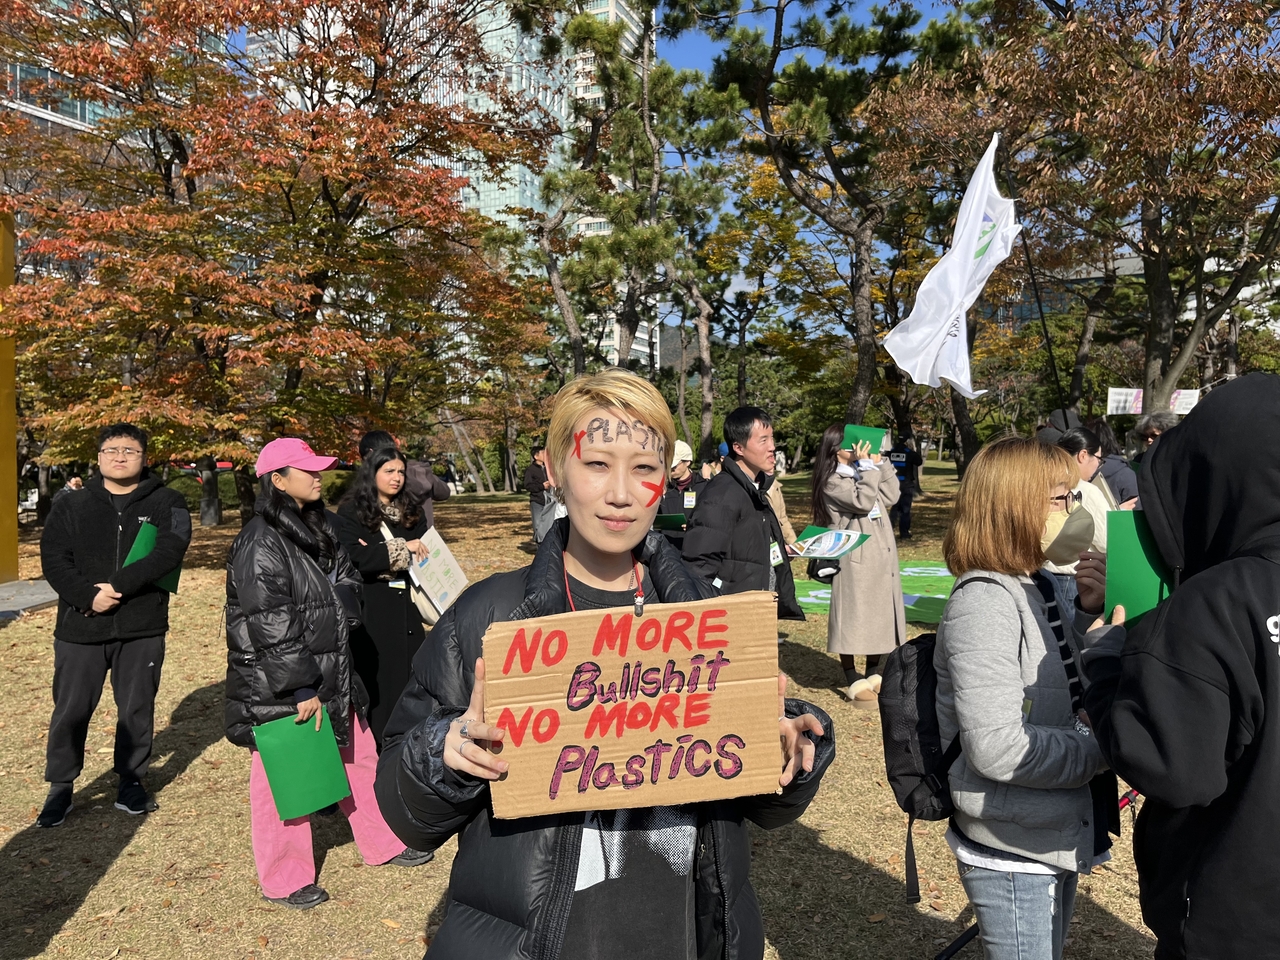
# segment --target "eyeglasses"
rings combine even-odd
[[[1049,497],[1051,504],[1059,505],[1059,509],[1063,509],[1070,514],[1082,501],[1082,494],[1079,490],[1062,495]]]
[[[134,460],[142,457],[144,451],[134,448],[127,448],[112,447],[108,448],[102,448],[99,452],[100,456],[112,459]]]

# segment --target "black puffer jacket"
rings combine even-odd
[[[349,718],[352,705],[363,712],[368,700],[352,668],[349,638],[350,623],[359,623],[362,581],[334,535],[336,554],[332,573],[324,572],[317,561],[320,546],[296,509],[274,511],[260,498],[256,516],[244,527],[231,546],[227,563],[227,625],[228,665],[226,685],[225,727],[228,740],[240,746],[253,747],[252,726],[297,714],[295,690],[313,688],[327,709],[339,745],[349,744]]]
[[[1275,818],[1280,779],[1280,711],[1280,415],[1280,376],[1255,373],[1215,389],[1147,452],[1139,479],[1140,497],[1159,553],[1182,580],[1171,596],[1137,622],[1120,651],[1086,651],[1086,704],[1103,754],[1117,773],[1145,796],[1133,838],[1143,918],[1158,938],[1158,960],[1256,960],[1280,957],[1280,916],[1266,892],[1280,887],[1280,829]]]
[[[529,618],[567,612],[563,558],[568,520],[555,522],[530,567],[493,576],[467,590],[437,624],[414,660],[415,676],[388,724],[377,777],[378,802],[385,820],[409,848],[433,850],[454,834],[461,834],[450,880],[446,919],[427,952],[431,960],[556,960],[561,951],[576,881],[582,835],[583,814],[537,817],[505,822],[491,818],[487,783],[457,774],[443,766],[443,743],[450,719],[460,715],[469,702],[475,664],[486,628],[496,620]],[[758,901],[749,881],[751,847],[746,819],[771,829],[799,818],[817,791],[821,776],[834,757],[834,736],[830,719],[816,707],[788,699],[787,716],[812,712],[827,731],[818,742],[813,772],[798,778],[781,794],[702,804],[698,808],[698,858],[695,864],[697,955],[701,960],[759,960],[764,954],[764,932]],[[636,556],[647,565],[658,599],[667,602],[702,600],[706,592],[659,533],[649,533]]]
[[[192,537],[191,517],[182,494],[164,486],[159,477],[144,469],[140,482],[118,509],[99,476],[88,478],[82,491],[57,499],[46,522],[40,543],[44,577],[60,596],[55,637],[64,642],[99,643],[165,635],[167,631],[169,594],[154,583],[180,565]],[[128,566],[122,566],[144,521],[158,527],[155,547],[150,555]],[[108,582],[123,595],[118,606],[104,614],[90,614],[99,582]]]
[[[693,570],[711,582],[718,579],[723,594],[769,589],[770,543],[776,543],[782,552],[782,562],[775,567],[779,618],[804,621],[805,617],[796,600],[794,582],[780,523],[763,495],[775,478],[761,473],[758,489],[733,459],[726,459],[721,473],[715,476],[699,494],[697,508],[688,522],[682,554]]]

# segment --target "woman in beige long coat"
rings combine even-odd
[[[840,561],[840,572],[834,577],[828,628],[828,652],[839,654],[851,700],[859,707],[876,708],[880,683],[880,665],[884,656],[907,638],[897,549],[888,509],[899,499],[899,483],[893,465],[863,444],[855,451],[840,450],[844,429],[836,423],[825,430],[815,463],[813,505],[815,524],[869,534],[870,538]],[[857,655],[866,657],[865,671],[859,674],[855,662]]]

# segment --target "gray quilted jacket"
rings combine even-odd
[[[1046,613],[1046,605],[1031,577],[972,571],[958,579],[938,628],[934,662],[938,677],[937,710],[942,740],[947,744],[959,733],[963,751],[949,773],[956,823],[965,836],[981,844],[1064,869],[1088,872],[1093,859],[1094,834],[1089,780],[1107,767],[1095,738],[1077,729],[1066,673]],[[1078,660],[1083,625],[1065,619],[1066,638]],[[1059,596],[1060,608],[1071,613]]]

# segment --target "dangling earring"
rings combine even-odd
[[[558,503],[563,506],[565,503],[565,498],[563,490],[557,487],[552,487],[553,497],[556,501]]]

